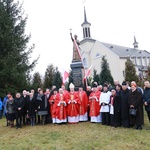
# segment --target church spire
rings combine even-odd
[[[84,6],[84,22],[87,22],[86,11]]]
[[[84,6],[84,21],[81,25],[83,29],[83,38],[91,38],[90,32],[90,28],[91,24],[87,21],[86,11]]]
[[[135,49],[138,48],[138,41],[137,43],[136,38],[134,34],[134,43],[133,44]]]

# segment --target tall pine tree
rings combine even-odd
[[[144,78],[145,82],[146,80],[150,81],[150,63],[149,63],[147,68],[147,72],[145,72]]]
[[[55,70],[54,76],[53,85],[55,85],[57,89],[57,90],[61,87],[62,83],[62,77],[60,71],[59,72],[58,67],[56,67]]]
[[[27,80],[29,74],[35,65],[38,59],[37,59],[30,63],[29,59],[31,56],[32,51],[34,47],[34,44],[30,47],[26,46],[29,42],[30,38],[30,36],[25,34],[25,30],[27,19],[27,17],[22,17],[25,16],[22,7],[23,6],[19,4],[19,0],[18,2],[14,2],[14,0],[2,0],[4,1],[0,1],[0,84],[0,95],[4,95],[9,91],[13,93],[18,92],[16,91],[21,91],[26,88],[28,83]]]
[[[113,77],[112,77],[108,62],[107,61],[107,60],[104,55],[102,58],[101,66],[100,79],[100,84],[103,85],[106,81],[110,83],[111,83],[112,86],[114,83]]]
[[[35,90],[39,89],[37,88],[42,88],[43,87],[42,80],[41,76],[39,72],[35,72],[33,75],[32,83],[31,87]]]
[[[137,75],[136,76],[136,71],[135,66],[131,60],[129,59],[131,58],[127,58],[127,61],[125,63],[125,81],[130,81],[128,82],[135,81],[137,84],[139,81],[139,79]]]
[[[98,75],[97,70],[94,69],[93,72],[93,82],[97,82],[99,84],[100,81],[99,77],[99,73]],[[93,84],[93,83],[92,82],[92,84]]]
[[[51,88],[53,84],[53,81],[55,77],[55,66],[54,68],[53,64],[52,64],[48,65],[48,66],[45,72],[44,81],[44,86],[43,84],[44,88]]]

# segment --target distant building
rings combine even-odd
[[[90,29],[91,23],[90,24],[87,20],[85,8],[84,9],[84,21],[81,25],[83,29],[83,40],[80,41],[81,54],[84,66],[87,70],[92,64],[91,76],[93,76],[93,71],[94,69],[97,70],[97,73],[100,73],[101,66],[101,62],[102,56],[106,56],[107,61],[108,61],[112,76],[113,76],[114,80],[118,80],[121,82],[120,83],[124,80],[125,72],[125,63],[127,58],[130,58],[135,65],[137,73],[138,76],[139,74],[139,77],[142,77],[145,73],[147,71],[147,67],[150,62],[150,53],[145,50],[142,50],[138,49],[138,43],[136,40],[135,35],[134,38],[133,48],[126,47],[112,44],[108,43],[101,42],[97,40],[91,38],[91,33]]]

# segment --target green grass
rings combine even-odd
[[[0,120],[0,150],[130,150],[128,149],[137,150],[150,150],[150,131],[144,129],[149,126],[148,122],[147,115],[145,115],[145,124],[142,130],[127,129],[122,127],[118,128],[114,128],[109,126],[104,126],[100,124],[92,123],[88,122],[75,124],[70,124],[62,125],[52,124],[32,126],[24,126],[20,129],[10,128],[5,126],[5,119]]]

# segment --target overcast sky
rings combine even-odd
[[[35,48],[32,54],[32,60],[40,55],[38,63],[33,72],[39,71],[43,75],[48,65],[52,63],[53,65],[58,67],[61,71],[62,69],[69,70],[72,59],[73,44],[70,37],[70,28],[72,28],[72,33],[78,35],[78,39],[81,40],[83,39],[81,23],[82,24],[84,20],[84,5],[86,9],[87,19],[91,24],[91,37],[99,41],[114,44],[130,47],[133,47],[133,39],[134,33],[139,44],[139,49],[146,50],[150,52],[150,24],[149,17],[150,13],[149,4],[149,0],[24,0],[23,8],[28,16],[26,31],[27,34],[31,33],[32,38],[30,42],[35,44]]]

